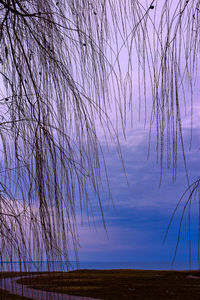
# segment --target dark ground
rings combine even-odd
[[[65,273],[51,273],[35,278],[26,278],[22,280],[23,283],[32,287],[74,295],[93,297],[94,298],[108,300],[119,300],[124,299],[129,300],[136,299],[153,300],[176,299],[200,300],[200,272],[196,271],[191,272],[187,271],[156,271],[134,270],[82,270]],[[187,278],[192,275],[198,278]]]

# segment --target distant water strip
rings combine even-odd
[[[115,261],[111,262],[85,261],[81,261],[78,263],[74,261],[66,262],[54,261],[50,262],[40,261],[35,261],[33,262],[1,262],[0,271],[9,271],[16,272],[20,271],[25,272],[44,272],[51,271],[49,272],[59,271],[64,272],[71,271],[79,269],[95,269],[99,270],[118,269],[132,269],[155,270],[189,270],[189,265],[187,261],[177,261],[172,267],[170,262],[128,262],[130,261],[124,262],[119,262]],[[198,263],[194,261],[190,269],[194,270],[198,270]]]

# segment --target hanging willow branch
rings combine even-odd
[[[97,198],[101,209],[99,189],[100,185],[100,164],[99,157],[102,153],[96,134],[96,119],[101,126],[106,126],[110,131],[112,127],[106,112],[109,105],[109,90],[106,75],[110,66],[105,58],[104,45],[107,34],[106,23],[106,15],[103,16],[104,5],[99,3],[98,8],[102,18],[97,19],[89,2],[73,1],[41,1],[0,1],[0,25],[1,77],[4,84],[4,96],[0,102],[1,172],[0,183],[1,187],[0,202],[0,234],[1,244],[0,251],[1,261],[62,260],[68,260],[68,253],[70,241],[76,252],[78,244],[78,239],[76,227],[76,209],[90,210],[89,197],[92,189]]]
[[[199,49],[200,5],[199,1],[149,1],[148,6],[141,1],[132,1],[100,0],[96,1],[82,0],[35,1],[27,0],[0,0],[0,69],[3,95],[0,101],[0,137],[1,141],[0,198],[0,232],[1,246],[0,251],[1,261],[10,260],[49,260],[68,259],[69,239],[77,251],[78,239],[76,227],[76,210],[78,203],[80,210],[89,210],[91,189],[96,194],[101,210],[100,193],[101,175],[100,158],[103,154],[97,136],[97,124],[115,140],[120,151],[116,131],[109,118],[110,108],[116,111],[117,119],[121,121],[122,129],[125,135],[127,113],[127,109],[132,107],[134,100],[133,89],[135,66],[134,61],[138,61],[138,84],[140,103],[144,103],[146,120],[149,99],[152,99],[152,109],[150,128],[157,127],[157,152],[162,171],[164,155],[166,150],[168,166],[172,163],[175,179],[177,163],[177,149],[180,141],[185,162],[184,146],[182,128],[182,116],[186,92],[191,96],[189,104],[192,108],[192,98],[194,79],[196,75]],[[191,108],[191,129],[193,112]],[[126,63],[124,56],[123,51],[126,51]]]

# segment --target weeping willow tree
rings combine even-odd
[[[76,208],[89,213],[91,190],[95,195],[102,213],[100,192],[101,184],[101,169],[103,153],[98,137],[97,126],[116,143],[119,154],[118,129],[109,119],[110,111],[113,107],[116,113],[116,125],[120,120],[123,134],[126,130],[127,109],[132,109],[134,100],[133,87],[135,79],[134,74],[138,74],[139,103],[144,106],[145,118],[149,99],[151,99],[152,109],[149,129],[155,127],[157,131],[157,154],[162,169],[165,150],[167,154],[168,165],[172,164],[174,179],[176,175],[177,151],[179,142],[185,160],[181,113],[181,106],[187,90],[191,97],[189,106],[192,107],[192,97],[194,80],[196,75],[199,49],[199,30],[200,26],[199,1],[150,1],[144,2],[127,0],[123,1],[102,0],[98,1],[80,0],[36,1],[26,0],[0,0],[0,70],[1,74],[0,129],[1,146],[0,193],[0,249],[1,261],[60,260],[68,260],[69,240],[77,252],[78,240],[76,224]],[[199,179],[196,180],[195,190],[199,189]],[[126,63],[122,54],[126,50]],[[138,63],[136,72],[134,63],[136,59]],[[191,109],[191,129],[193,114]]]
[[[40,261],[45,260],[50,261],[63,260],[68,261],[68,249],[71,240],[76,254],[78,242],[76,226],[76,211],[78,203],[81,211],[90,209],[89,194],[92,189],[95,194],[101,207],[99,194],[100,176],[99,158],[101,150],[96,133],[96,119],[100,126],[112,129],[109,119],[106,113],[109,105],[109,89],[106,78],[110,66],[105,57],[104,46],[107,34],[106,21],[103,3],[97,3],[102,18],[97,19],[88,1],[37,1],[0,1],[1,71],[2,91],[0,119],[1,155],[0,232],[1,244],[0,251],[1,261]]]

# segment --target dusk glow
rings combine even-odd
[[[161,269],[170,264],[183,261],[185,268],[197,267],[200,262],[199,201],[199,145],[200,91],[199,84],[200,74],[198,69],[199,57],[199,1],[112,1],[71,0],[34,2],[25,0],[23,8],[19,1],[11,5],[9,1],[0,1],[0,12],[2,23],[1,61],[0,140],[1,161],[0,184],[1,262],[49,261],[66,261],[70,260],[111,262],[160,263]]]
[[[200,83],[200,0],[4,0],[0,0],[0,299],[69,300],[162,300],[167,299],[200,300]]]

